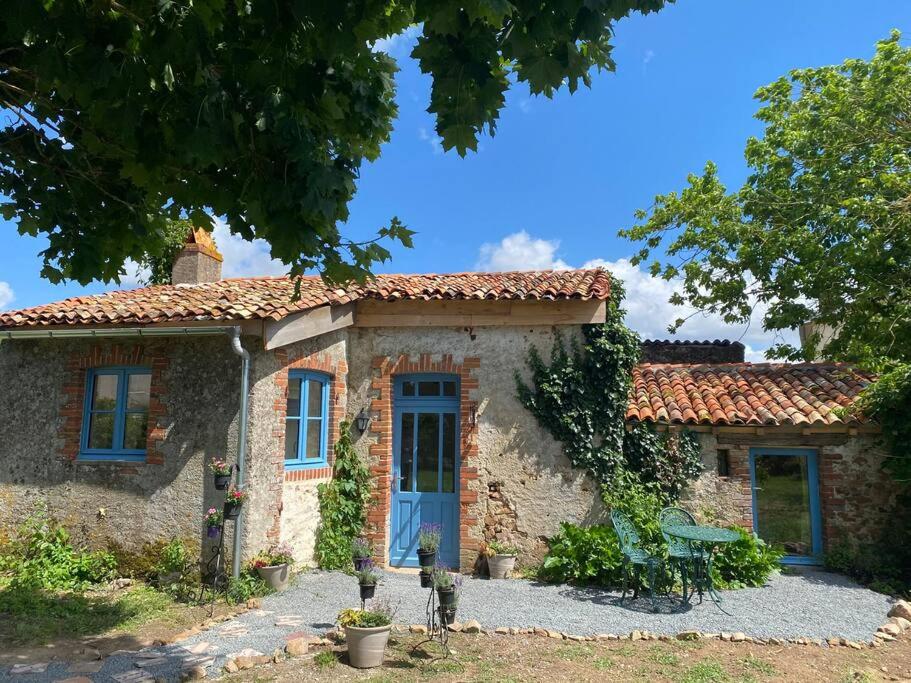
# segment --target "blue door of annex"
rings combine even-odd
[[[458,378],[449,375],[424,374],[395,377],[394,385],[393,465],[390,558],[392,566],[417,567],[418,531],[421,523],[434,523],[442,526],[442,541],[438,553],[438,561],[451,567],[458,566],[459,512],[459,389]]]

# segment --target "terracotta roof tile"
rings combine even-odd
[[[54,303],[0,314],[0,329],[79,324],[113,324],[136,325],[167,322],[255,320],[260,319],[279,319],[289,314],[328,304],[342,304],[361,299],[407,300],[607,300],[610,294],[610,277],[604,269],[403,275],[377,275],[375,280],[363,286],[354,285],[347,288],[330,288],[317,276],[301,277],[300,299],[291,302],[295,282],[285,277],[238,278],[193,285],[164,285],[132,290],[120,290],[94,296],[80,296]]]
[[[835,364],[760,364],[741,363],[724,365],[639,364],[633,371],[633,383],[627,413],[627,420],[679,424],[731,425],[792,425],[833,424],[859,421],[859,417],[843,417],[836,414],[835,408],[851,405],[862,390],[874,381],[874,376],[847,365]]]

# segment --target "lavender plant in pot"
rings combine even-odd
[[[376,586],[381,576],[379,572],[369,557],[366,564],[360,569],[355,572],[359,584],[361,601],[365,601],[374,597]]]
[[[368,563],[372,563],[372,546],[368,540],[361,538],[353,540],[352,547],[352,558],[355,570],[357,572],[364,568]]]
[[[285,542],[260,553],[253,559],[252,564],[261,578],[273,589],[279,592],[284,590],[288,587],[293,561],[293,555],[290,546]]]
[[[491,541],[487,546],[487,562],[490,579],[505,579],[513,571],[519,550],[516,546],[509,545],[498,541]]]
[[[435,565],[432,576],[434,589],[436,590],[441,609],[450,609],[454,608],[456,600],[455,585],[455,577],[446,566],[440,565]]]
[[[357,668],[369,668],[382,666],[385,650],[389,638],[393,616],[392,610],[387,604],[373,605],[370,610],[345,609],[338,615],[338,622],[345,632],[350,666]]]
[[[209,468],[213,475],[214,479],[214,485],[217,490],[226,490],[230,483],[232,475],[233,466],[222,460],[213,457],[209,464]]]
[[[420,567],[433,567],[435,564],[437,551],[440,545],[442,537],[442,529],[440,524],[424,522],[420,525],[418,536],[418,549],[417,553]]]

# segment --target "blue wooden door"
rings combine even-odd
[[[458,378],[446,375],[409,375],[396,377],[394,387],[393,464],[390,560],[393,566],[417,567],[418,531],[421,523],[436,523],[442,526],[442,540],[438,555],[438,561],[451,567],[457,567],[459,558],[458,540],[459,536],[459,395]]]

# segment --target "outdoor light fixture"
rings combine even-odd
[[[361,433],[365,432],[370,422],[370,418],[368,413],[364,407],[358,414],[355,419],[357,428]]]
[[[468,419],[469,425],[474,426],[477,424],[477,406],[473,404],[469,408],[469,412]]]

